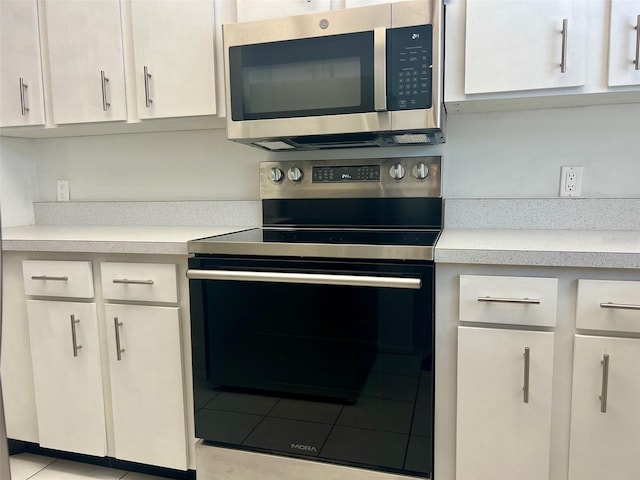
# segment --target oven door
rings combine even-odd
[[[420,476],[431,476],[433,399],[433,269],[432,263],[324,261],[260,258],[202,257],[190,258],[190,281],[196,436],[222,446],[294,456]]]

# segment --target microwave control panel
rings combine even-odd
[[[396,28],[387,30],[387,109],[391,111],[419,109],[427,109],[432,107],[432,62],[433,40],[433,26],[428,24],[408,27]]]

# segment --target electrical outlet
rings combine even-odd
[[[69,186],[69,181],[67,180],[57,180],[57,200],[60,201],[69,201],[70,199]]]
[[[577,197],[581,196],[582,172],[582,166],[563,166],[561,169],[560,196],[563,197]]]

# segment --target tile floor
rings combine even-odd
[[[10,457],[10,464],[12,480],[119,480],[163,480],[163,477],[153,476],[82,463],[75,462],[27,453],[20,453]]]

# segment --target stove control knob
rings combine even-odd
[[[405,174],[405,168],[399,163],[393,165],[390,169],[389,173],[392,179],[397,180],[401,180],[404,178]]]
[[[288,170],[288,176],[289,180],[296,183],[302,180],[303,174],[302,170],[301,170],[297,167],[293,167]]]
[[[284,175],[281,169],[280,169],[276,167],[272,167],[270,170],[269,174],[269,178],[272,182],[277,183],[278,183],[283,179]]]
[[[430,172],[429,168],[425,163],[421,162],[419,162],[413,167],[412,171],[412,175],[415,179],[419,180],[423,180],[430,176]]]

